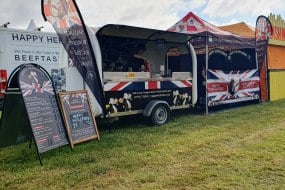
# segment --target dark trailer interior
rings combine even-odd
[[[139,45],[144,44],[146,48],[145,57],[147,57],[151,64],[153,77],[158,75],[163,76],[171,76],[172,72],[192,72],[192,59],[189,48],[187,44],[191,37],[192,36],[184,34],[151,29],[120,25],[106,25],[99,30],[96,35],[99,42],[102,56],[103,72],[110,71],[118,72],[125,71],[129,71],[128,69],[132,67],[132,58],[136,51]],[[164,70],[164,73],[160,72]]]

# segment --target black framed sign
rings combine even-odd
[[[63,114],[67,132],[72,148],[75,144],[94,139],[99,139],[99,135],[94,115],[91,109],[89,97],[87,91],[81,90],[83,91],[77,91],[63,92],[58,94]]]
[[[18,79],[20,90],[21,91],[30,124],[33,134],[36,146],[39,153],[43,153],[44,152],[60,146],[68,144],[68,139],[67,139],[61,115],[59,109],[54,88],[53,88],[51,79],[47,72],[42,68],[36,65],[24,65],[20,70],[18,75]]]

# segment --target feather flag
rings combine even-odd
[[[259,71],[262,67],[262,65],[264,61],[267,49],[268,43],[270,37],[273,33],[273,31],[271,23],[267,17],[263,16],[260,16],[257,18],[255,30],[256,44],[256,48],[257,60]]]
[[[104,112],[105,111],[105,107],[103,103],[104,97],[103,87],[96,61],[89,36],[85,25],[78,7],[74,0],[42,0],[42,12],[44,19],[50,22],[57,33],[61,41],[69,56],[73,62],[86,83],[94,95]]]

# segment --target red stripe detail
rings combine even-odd
[[[111,89],[109,90],[112,91],[117,91],[129,82],[121,82],[119,83]]]
[[[187,81],[183,80],[181,82],[187,87],[192,87],[191,83]]]
[[[61,28],[66,28],[67,26],[67,21],[64,19],[62,19],[58,21],[60,29]]]
[[[69,12],[73,13],[76,12],[76,9],[74,4],[73,1],[71,1],[69,0],[68,5],[69,3]]]
[[[220,98],[220,100],[222,100],[228,95],[222,95]]]
[[[84,105],[73,105],[75,106],[70,106],[70,110],[79,109],[85,108],[84,107]]]
[[[34,130],[36,130],[44,128],[44,126],[40,125],[42,126],[33,127]]]
[[[200,31],[202,30],[198,30],[195,26],[187,26],[187,31],[196,32]]]
[[[37,143],[42,144],[46,142],[48,140],[46,139],[40,139],[42,140],[38,140]]]
[[[248,97],[252,95],[251,94],[246,92],[242,92],[242,94]]]
[[[250,81],[244,81],[240,83],[239,90],[250,89],[254,88],[258,88],[259,86],[259,80],[252,80]]]
[[[224,82],[226,83],[209,83],[207,84],[208,92],[208,93],[219,92],[223,92],[228,90],[228,83]]]
[[[48,4],[44,4],[44,12],[46,17],[52,16],[51,9],[51,3],[46,3]]]
[[[5,94],[4,93],[6,89],[7,81],[7,71],[5,70],[0,70],[0,97],[3,97]]]
[[[158,88],[157,81],[149,81],[148,84],[148,89],[157,89]]]

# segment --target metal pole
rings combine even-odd
[[[270,99],[270,95],[269,91],[270,85],[269,81],[270,83],[269,79],[270,80],[269,76],[268,63],[268,54],[267,51],[265,56],[266,56],[265,62],[266,60],[265,65],[265,72],[266,84],[266,88],[265,86],[266,90],[266,100],[264,101],[269,101]]]
[[[205,95],[206,93],[205,101],[206,99],[205,104],[205,109],[206,107],[205,112],[207,116],[208,112],[208,99],[207,84],[207,80],[208,64],[208,32],[206,32],[206,50],[205,55],[206,53],[205,58],[206,69],[205,67],[206,71],[206,78],[205,91],[206,92]]]
[[[167,54],[166,65],[166,77],[170,77],[169,74],[169,65],[168,64],[169,60],[167,59],[169,59],[168,55],[168,51],[167,53],[166,56]]]

